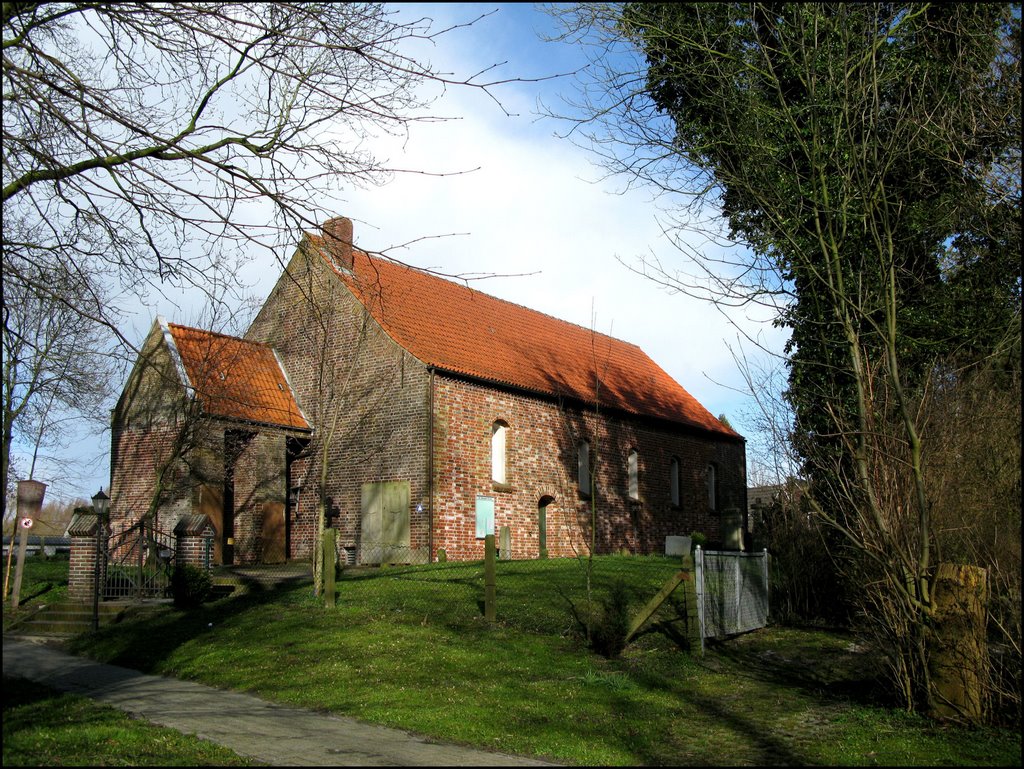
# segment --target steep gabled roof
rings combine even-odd
[[[346,249],[341,264],[322,236],[307,234],[308,239],[385,331],[398,344],[426,365],[448,372],[555,397],[562,397],[634,414],[658,418],[732,437],[741,437],[717,419],[637,346],[483,293],[469,287],[354,249]]]
[[[186,387],[192,389],[201,400],[204,413],[212,416],[309,431],[310,426],[296,402],[292,389],[273,349],[267,345],[177,324],[161,322],[170,348]]]

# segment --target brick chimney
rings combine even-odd
[[[337,266],[350,271],[353,266],[353,225],[352,220],[346,217],[339,216],[327,220],[322,227],[325,241]]]

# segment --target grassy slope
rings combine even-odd
[[[702,658],[682,651],[676,605],[669,605],[619,660],[607,660],[588,651],[577,633],[570,608],[583,608],[581,567],[572,560],[522,563],[499,563],[497,625],[488,627],[479,614],[479,564],[384,569],[365,574],[348,572],[339,584],[339,608],[325,611],[312,599],[308,586],[220,601],[187,613],[171,609],[79,639],[73,649],[111,662],[255,693],[263,697],[407,729],[442,739],[582,764],[1016,765],[1021,760],[1020,736],[1008,731],[949,729],[878,705],[870,686],[873,657],[841,634],[772,628],[714,646]],[[666,559],[602,559],[596,581],[600,593],[618,576],[627,578],[634,607],[647,598],[677,566]]]

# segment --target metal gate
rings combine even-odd
[[[169,597],[175,554],[175,537],[156,528],[145,518],[116,533],[112,532],[105,538],[106,546],[102,549],[98,563],[101,567],[99,583],[99,597],[104,600],[145,599]]]
[[[701,644],[704,639],[740,633],[766,626],[769,612],[769,561],[767,549],[757,554],[732,551],[705,551],[698,547],[695,551],[697,606],[701,629]]]

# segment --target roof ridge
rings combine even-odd
[[[201,328],[168,321],[168,326],[190,331],[196,332],[211,336],[215,336],[231,340],[259,346],[266,347],[273,350],[272,346],[265,342],[255,340],[251,340],[244,337]]]
[[[515,307],[533,314],[542,316],[550,319],[631,347],[644,352],[637,344],[626,340],[533,308],[517,302],[499,297],[464,284],[452,276],[444,277],[426,268],[413,265],[382,255],[374,255],[353,245],[353,257],[361,255],[367,258],[371,263],[377,261],[399,268],[409,269],[430,278],[446,282],[465,290],[482,295],[492,300]],[[323,248],[318,245],[321,255],[336,272],[340,272],[335,264],[323,252]],[[322,242],[323,237],[309,232],[305,234]],[[498,274],[494,277],[503,277]]]

